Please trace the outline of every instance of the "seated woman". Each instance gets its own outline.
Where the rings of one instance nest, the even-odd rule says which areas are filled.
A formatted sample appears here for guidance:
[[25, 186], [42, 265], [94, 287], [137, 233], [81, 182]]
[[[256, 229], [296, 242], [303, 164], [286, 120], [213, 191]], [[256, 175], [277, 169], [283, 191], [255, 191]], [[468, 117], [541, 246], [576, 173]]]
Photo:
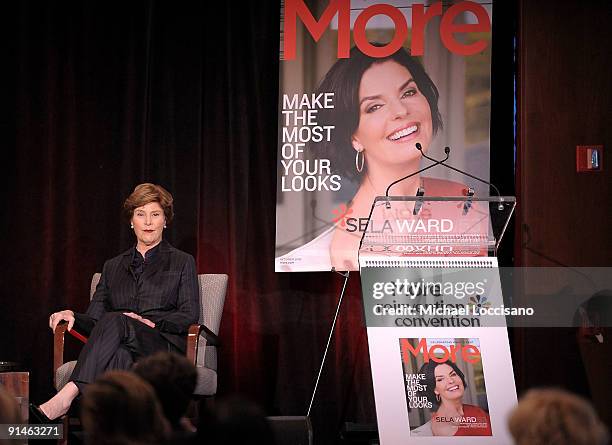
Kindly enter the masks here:
[[107, 261], [104, 265], [100, 281], [85, 314], [75, 313], [71, 310], [64, 310], [50, 315], [49, 327], [54, 331], [60, 322], [67, 321], [69, 331], [74, 327], [79, 331], [88, 334], [89, 338], [81, 352], [69, 382], [52, 398], [38, 407], [31, 404], [31, 416], [41, 422], [59, 418], [67, 412], [72, 402], [86, 386], [108, 369], [129, 369], [139, 358], [161, 351], [173, 351], [184, 352], [186, 347], [186, 335], [189, 325], [197, 322], [199, 315], [199, 293], [194, 257], [175, 248], [162, 239], [164, 229], [173, 219], [173, 199], [170, 193], [159, 185], [146, 183], [138, 185], [124, 203], [123, 208], [137, 239], [136, 245], [118, 256]]

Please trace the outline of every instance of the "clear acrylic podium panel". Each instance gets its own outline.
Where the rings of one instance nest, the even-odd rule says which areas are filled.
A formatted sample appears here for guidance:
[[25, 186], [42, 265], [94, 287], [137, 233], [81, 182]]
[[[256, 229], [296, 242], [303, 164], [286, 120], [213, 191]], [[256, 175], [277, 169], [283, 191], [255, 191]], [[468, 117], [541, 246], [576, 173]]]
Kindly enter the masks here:
[[450, 197], [421, 197], [411, 196], [387, 197], [381, 196], [376, 198], [372, 206], [367, 228], [363, 233], [359, 251], [360, 255], [388, 257], [421, 256], [463, 256], [495, 256], [516, 205], [515, 197], [490, 197], [486, 198]]
[[[516, 204], [514, 197], [477, 198], [459, 197], [377, 197], [372, 206], [367, 228], [361, 239], [359, 258], [362, 292], [379, 435], [381, 445], [410, 444], [506, 444], [512, 441], [505, 421], [517, 401], [507, 330], [503, 324], [488, 326], [470, 316], [429, 316], [419, 310], [453, 304], [462, 305], [454, 284], [450, 295], [418, 291], [416, 285], [423, 283], [447, 283], [484, 281], [486, 285], [487, 304], [497, 305], [501, 299], [501, 289], [497, 287], [496, 252], [502, 240]], [[437, 422], [455, 422], [461, 426], [465, 436], [433, 437], [432, 420], [437, 408], [434, 397], [426, 390], [436, 382], [428, 383], [423, 368], [426, 354], [442, 351], [441, 345], [461, 345], [467, 343], [474, 345], [479, 349], [479, 358], [468, 362], [461, 357], [449, 358], [465, 374], [467, 384], [461, 397], [462, 404], [480, 409], [478, 416], [465, 417], [466, 421], [442, 420]], [[407, 343], [413, 345], [413, 352], [404, 353], [401, 346]], [[482, 386], [479, 394], [471, 392], [477, 385], [476, 380]], [[490, 426], [479, 430], [469, 429], [476, 424]], [[440, 363], [445, 359], [439, 353], [434, 361]], [[415, 344], [424, 344], [423, 349], [416, 350]], [[495, 295], [487, 289], [500, 290]]]

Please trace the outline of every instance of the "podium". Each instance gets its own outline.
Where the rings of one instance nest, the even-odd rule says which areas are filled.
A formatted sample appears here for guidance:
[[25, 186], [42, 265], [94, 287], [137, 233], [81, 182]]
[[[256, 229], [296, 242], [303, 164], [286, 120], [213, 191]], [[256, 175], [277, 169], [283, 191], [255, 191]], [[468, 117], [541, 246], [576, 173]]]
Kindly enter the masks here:
[[506, 427], [506, 417], [517, 401], [505, 317], [490, 314], [503, 305], [496, 254], [516, 205], [514, 197], [418, 197], [377, 197], [372, 206], [367, 229], [362, 238], [359, 251], [359, 263], [380, 443], [386, 445], [432, 443], [431, 437], [436, 436], [435, 443], [471, 444], [476, 443], [498, 444], [512, 442]]

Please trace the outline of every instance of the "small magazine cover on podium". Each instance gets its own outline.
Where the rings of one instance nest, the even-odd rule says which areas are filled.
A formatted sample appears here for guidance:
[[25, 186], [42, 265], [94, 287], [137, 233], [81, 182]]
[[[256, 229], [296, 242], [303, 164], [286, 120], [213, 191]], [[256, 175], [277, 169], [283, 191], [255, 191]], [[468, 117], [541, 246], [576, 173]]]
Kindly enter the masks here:
[[489, 414], [486, 388], [480, 342], [478, 338], [399, 338], [399, 349], [403, 370], [406, 401], [411, 437], [444, 436], [492, 436], [491, 420]]

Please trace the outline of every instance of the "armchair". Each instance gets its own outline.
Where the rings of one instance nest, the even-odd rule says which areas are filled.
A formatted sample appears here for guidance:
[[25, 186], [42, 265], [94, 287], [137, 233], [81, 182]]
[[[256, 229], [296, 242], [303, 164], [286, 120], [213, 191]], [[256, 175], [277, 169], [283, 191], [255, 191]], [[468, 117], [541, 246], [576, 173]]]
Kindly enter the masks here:
[[[198, 373], [198, 380], [194, 394], [200, 396], [214, 396], [217, 391], [217, 346], [219, 346], [218, 333], [227, 290], [228, 276], [224, 274], [198, 274], [200, 301], [200, 314], [199, 323], [190, 326], [187, 336], [187, 346], [186, 355], [196, 366]], [[57, 326], [54, 336], [54, 357], [53, 362], [54, 384], [56, 391], [60, 389], [68, 382], [77, 361], [64, 362], [64, 344], [67, 327], [66, 322]], [[95, 273], [92, 279], [90, 289], [90, 298], [91, 298], [100, 279], [101, 273]], [[73, 330], [69, 333], [81, 341], [86, 342], [86, 337]]]

